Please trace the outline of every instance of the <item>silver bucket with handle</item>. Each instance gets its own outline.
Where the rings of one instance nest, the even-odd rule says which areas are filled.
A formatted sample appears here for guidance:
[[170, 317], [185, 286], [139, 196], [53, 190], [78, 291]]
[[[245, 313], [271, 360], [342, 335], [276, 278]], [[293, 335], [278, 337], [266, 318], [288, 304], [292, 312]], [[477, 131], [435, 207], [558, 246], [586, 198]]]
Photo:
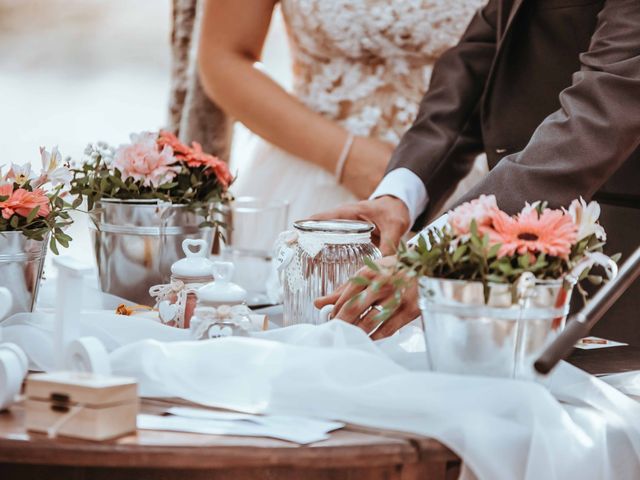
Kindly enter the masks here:
[[205, 240], [211, 249], [216, 229], [198, 227], [206, 218], [193, 212], [184, 205], [177, 205], [157, 200], [125, 200], [103, 199], [95, 204], [94, 209], [90, 213], [92, 221], [90, 225], [99, 274], [100, 286], [103, 291], [142, 305], [154, 305], [148, 291], [151, 286], [169, 282], [171, 265], [183, 257], [182, 242], [188, 238]]
[[4, 312], [6, 317], [16, 313], [31, 312], [35, 305], [42, 275], [49, 236], [41, 241], [27, 238], [22, 232], [15, 231], [0, 232], [0, 287], [10, 292], [12, 304], [10, 308], [4, 308], [0, 305], [0, 312]]

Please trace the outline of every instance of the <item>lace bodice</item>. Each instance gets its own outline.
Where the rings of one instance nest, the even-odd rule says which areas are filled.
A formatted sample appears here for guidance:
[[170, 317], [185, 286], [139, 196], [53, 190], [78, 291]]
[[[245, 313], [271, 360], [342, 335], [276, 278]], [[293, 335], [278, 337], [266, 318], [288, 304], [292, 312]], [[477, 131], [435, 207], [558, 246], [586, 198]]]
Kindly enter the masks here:
[[395, 144], [414, 120], [420, 100], [427, 90], [434, 62], [443, 51], [456, 44], [475, 11], [484, 4], [486, 0], [281, 0], [283, 13], [291, 41], [294, 70], [294, 93], [311, 109], [339, 122], [355, 135], [373, 136]]

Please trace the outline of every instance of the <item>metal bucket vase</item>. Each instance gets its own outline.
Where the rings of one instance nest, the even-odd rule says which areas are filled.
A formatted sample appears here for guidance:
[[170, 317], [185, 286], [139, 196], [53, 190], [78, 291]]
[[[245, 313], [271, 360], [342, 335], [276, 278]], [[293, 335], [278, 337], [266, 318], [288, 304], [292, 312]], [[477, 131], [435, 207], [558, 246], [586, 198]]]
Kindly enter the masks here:
[[49, 235], [42, 241], [29, 239], [20, 232], [13, 231], [9, 232], [0, 232], [0, 286], [9, 290], [12, 298], [12, 306], [6, 315], [7, 317], [13, 314], [32, 311], [36, 301], [46, 255]]
[[428, 359], [432, 370], [445, 373], [478, 375], [526, 379], [535, 379], [532, 364], [545, 347], [564, 327], [571, 295], [571, 287], [562, 281], [539, 281], [532, 284], [524, 291], [519, 292], [516, 285], [504, 284], [490, 284], [486, 304], [483, 285], [479, 282], [433, 278], [421, 278], [420, 283], [420, 302]]
[[170, 266], [184, 256], [181, 243], [188, 238], [205, 240], [211, 249], [215, 233], [213, 228], [198, 228], [205, 218], [192, 212], [184, 205], [176, 205], [156, 200], [122, 200], [104, 199], [96, 203], [90, 214], [93, 223], [91, 228], [101, 287], [103, 291], [141, 305], [152, 305], [153, 301], [149, 294], [149, 288], [154, 285], [170, 282]]

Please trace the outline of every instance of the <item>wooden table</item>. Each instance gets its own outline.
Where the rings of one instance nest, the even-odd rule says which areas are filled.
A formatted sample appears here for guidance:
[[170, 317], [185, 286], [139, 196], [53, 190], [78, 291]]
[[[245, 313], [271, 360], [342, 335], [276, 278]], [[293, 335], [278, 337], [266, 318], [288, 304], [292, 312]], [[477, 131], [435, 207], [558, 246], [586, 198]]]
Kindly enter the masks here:
[[594, 375], [599, 375], [640, 370], [640, 348], [633, 346], [621, 346], [621, 347], [586, 350], [575, 349], [569, 359], [570, 362], [579, 368]]
[[[170, 432], [143, 431], [111, 442], [98, 443], [62, 438], [51, 440], [42, 435], [25, 432], [23, 425], [23, 409], [19, 404], [9, 412], [0, 413], [0, 479], [59, 480], [257, 480], [299, 479], [304, 480], [409, 480], [456, 479], [459, 473], [460, 459], [436, 440], [404, 434], [369, 430], [351, 427], [333, 433], [328, 440], [308, 446], [301, 446], [273, 439], [202, 435]], [[619, 372], [634, 369], [640, 370], [640, 349], [632, 346], [608, 349], [585, 351], [576, 350], [570, 359], [572, 363], [594, 374]], [[144, 401], [143, 412], [158, 413], [167, 408], [167, 403]]]
[[[65, 438], [49, 439], [43, 434], [26, 433], [23, 426], [23, 409], [19, 404], [7, 412], [0, 413], [0, 479], [23, 480], [175, 480], [277, 480], [281, 479], [312, 480], [407, 480], [456, 479], [459, 473], [460, 461], [456, 455], [437, 441], [403, 434], [348, 428], [334, 432], [328, 440], [305, 447], [275, 439], [191, 434], [172, 432], [142, 431], [111, 442], [98, 443]], [[160, 413], [167, 405], [145, 401], [142, 409], [147, 413]]]

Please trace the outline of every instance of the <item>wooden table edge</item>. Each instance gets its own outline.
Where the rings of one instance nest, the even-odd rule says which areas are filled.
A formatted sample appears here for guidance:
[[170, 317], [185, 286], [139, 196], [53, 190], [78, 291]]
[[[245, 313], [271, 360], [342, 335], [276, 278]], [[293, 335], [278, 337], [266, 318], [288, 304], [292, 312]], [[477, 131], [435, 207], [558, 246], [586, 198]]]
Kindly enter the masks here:
[[165, 446], [98, 444], [79, 449], [77, 444], [60, 444], [41, 442], [17, 441], [1, 439], [0, 444], [0, 463], [11, 463], [87, 467], [110, 467], [216, 469], [240, 467], [330, 467], [341, 468], [361, 466], [365, 463], [371, 466], [378, 466], [419, 462], [420, 456], [413, 445], [409, 444], [371, 446], [274, 448], [269, 447], [207, 446]]

